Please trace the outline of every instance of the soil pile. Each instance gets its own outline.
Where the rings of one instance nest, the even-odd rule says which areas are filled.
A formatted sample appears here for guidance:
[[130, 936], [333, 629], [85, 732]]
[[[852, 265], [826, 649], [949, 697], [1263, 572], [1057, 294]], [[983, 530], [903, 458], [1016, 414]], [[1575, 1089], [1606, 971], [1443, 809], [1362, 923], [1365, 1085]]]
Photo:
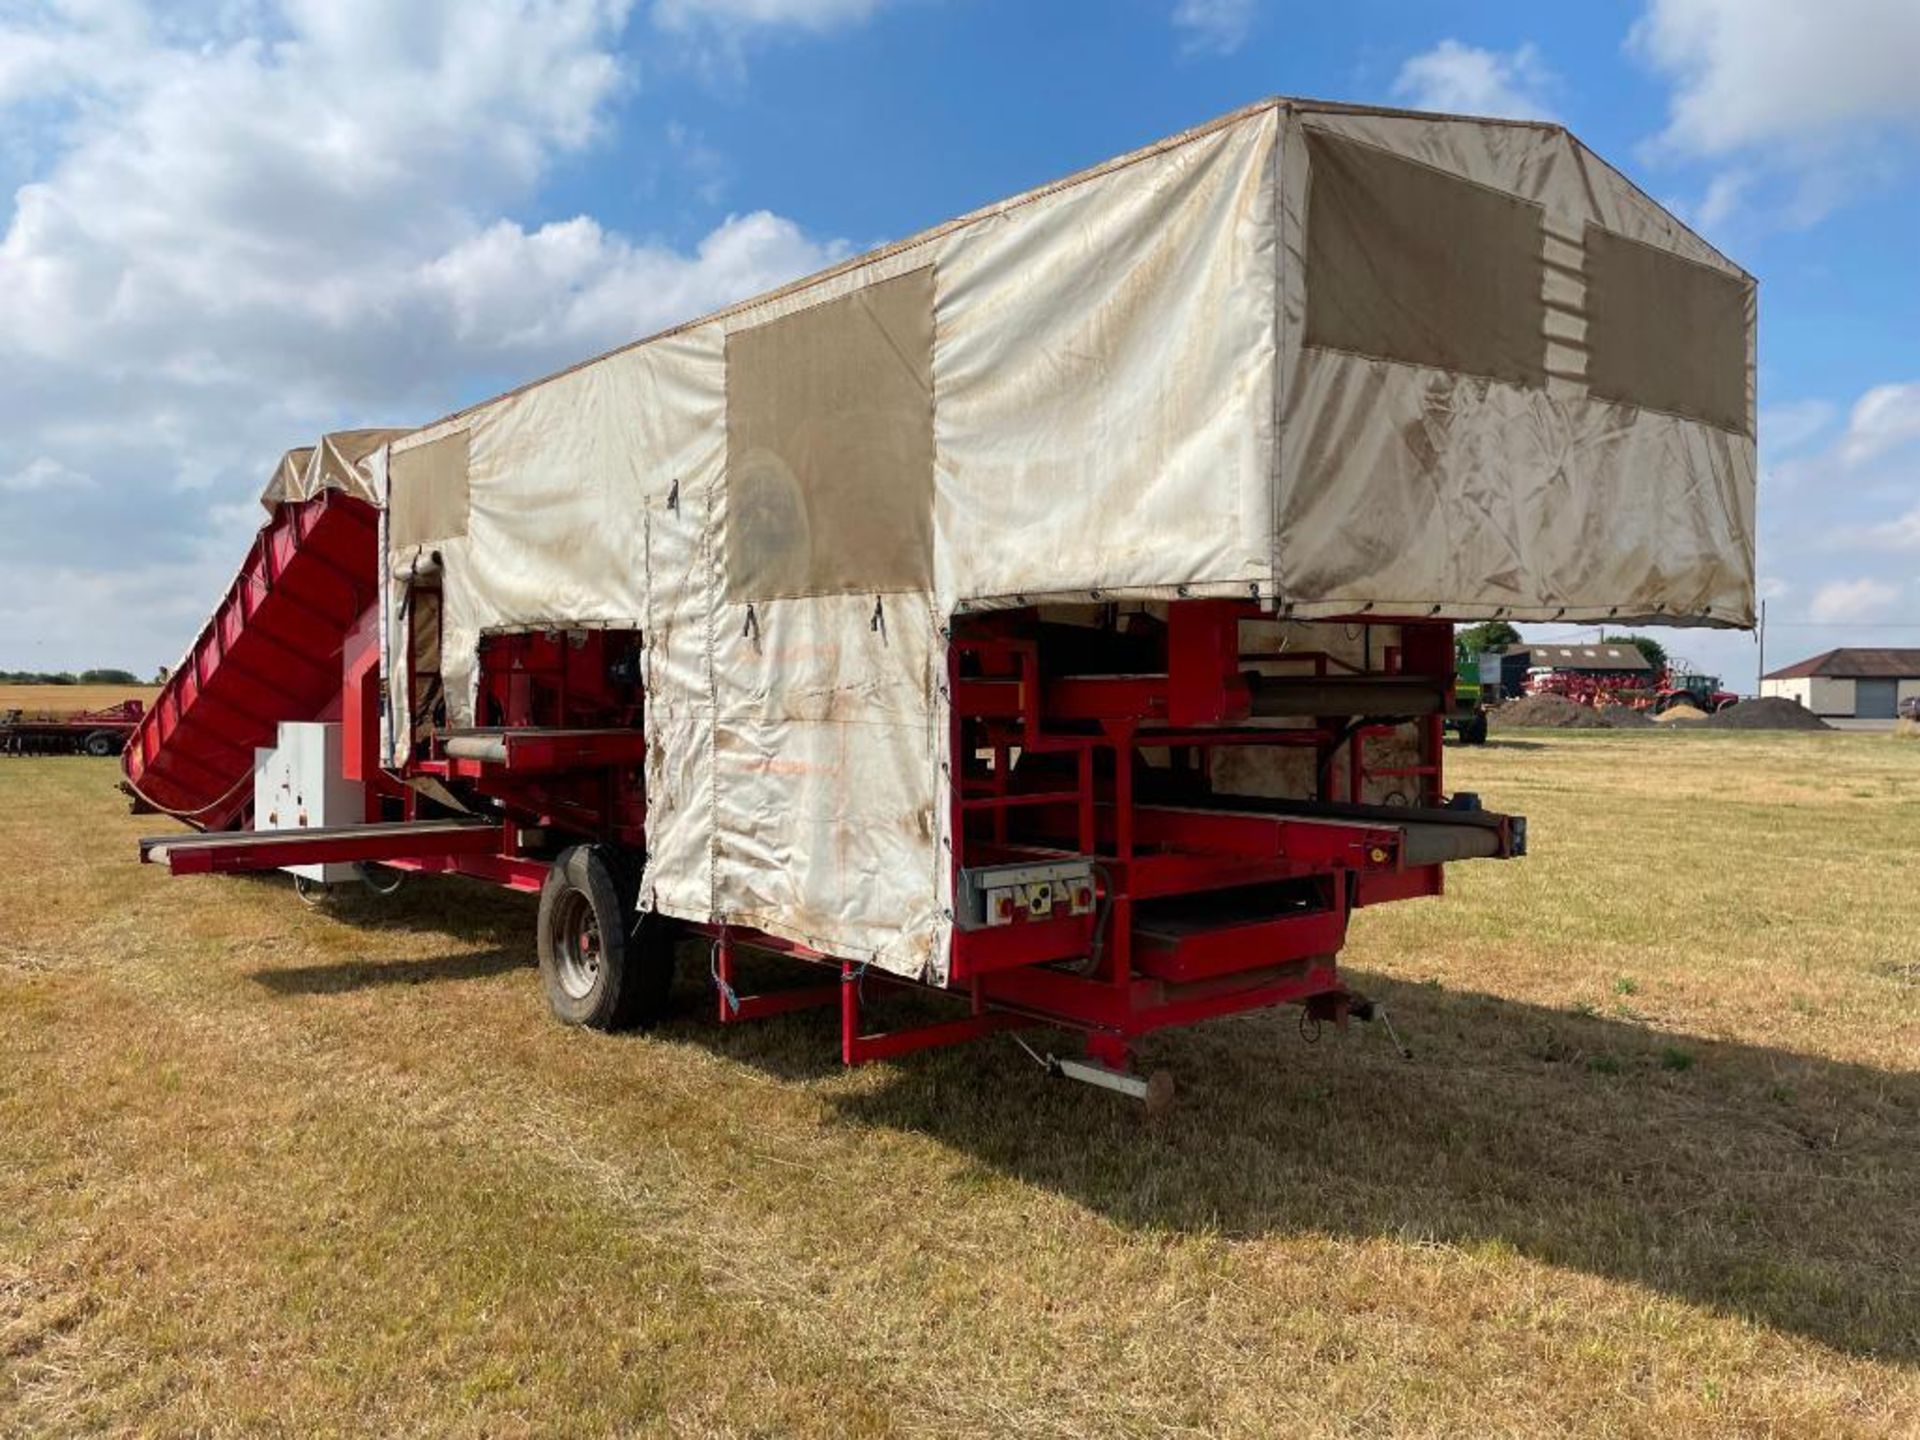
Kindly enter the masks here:
[[1558, 728], [1567, 729], [1612, 728], [1610, 722], [1594, 709], [1558, 695], [1540, 694], [1505, 703], [1490, 713], [1490, 723], [1497, 729], [1526, 728]]
[[1710, 717], [1706, 722], [1711, 728], [1742, 730], [1827, 730], [1834, 728], [1795, 701], [1775, 696], [1738, 702]]
[[1599, 713], [1609, 726], [1622, 729], [1643, 728], [1650, 728], [1654, 720], [1644, 711], [1623, 705], [1608, 705], [1600, 708]]
[[1655, 721], [1662, 723], [1705, 721], [1708, 717], [1705, 712], [1691, 705], [1685, 704], [1677, 704], [1653, 717]]

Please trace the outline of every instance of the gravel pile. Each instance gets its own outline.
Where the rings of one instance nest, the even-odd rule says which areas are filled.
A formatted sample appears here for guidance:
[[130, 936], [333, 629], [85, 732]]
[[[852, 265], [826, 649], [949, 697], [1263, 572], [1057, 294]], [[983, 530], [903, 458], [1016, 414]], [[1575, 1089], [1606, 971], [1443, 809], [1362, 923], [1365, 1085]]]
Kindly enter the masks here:
[[1822, 719], [1794, 701], [1779, 697], [1765, 697], [1736, 703], [1708, 718], [1705, 722], [1710, 728], [1740, 730], [1829, 730], [1833, 728]]
[[1773, 697], [1739, 702], [1711, 715], [1687, 704], [1677, 705], [1656, 716], [1619, 704], [1596, 709], [1558, 695], [1542, 694], [1507, 702], [1488, 712], [1492, 729], [1643, 729], [1661, 723], [1734, 730], [1828, 730], [1834, 728], [1794, 701]]
[[1490, 723], [1496, 729], [1529, 728], [1589, 729], [1598, 728], [1613, 728], [1609, 721], [1594, 709], [1561, 696], [1543, 693], [1504, 703], [1490, 712]]

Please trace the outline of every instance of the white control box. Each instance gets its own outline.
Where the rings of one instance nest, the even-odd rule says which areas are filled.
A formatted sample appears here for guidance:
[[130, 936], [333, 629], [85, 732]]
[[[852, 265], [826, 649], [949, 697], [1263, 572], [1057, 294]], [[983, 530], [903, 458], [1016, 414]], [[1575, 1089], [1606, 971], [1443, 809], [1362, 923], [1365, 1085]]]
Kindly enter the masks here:
[[[365, 823], [363, 785], [342, 777], [341, 725], [331, 722], [280, 722], [275, 747], [255, 749], [254, 829], [258, 831], [331, 828]], [[290, 865], [282, 868], [296, 876], [328, 885], [354, 879], [358, 873], [351, 863]]]

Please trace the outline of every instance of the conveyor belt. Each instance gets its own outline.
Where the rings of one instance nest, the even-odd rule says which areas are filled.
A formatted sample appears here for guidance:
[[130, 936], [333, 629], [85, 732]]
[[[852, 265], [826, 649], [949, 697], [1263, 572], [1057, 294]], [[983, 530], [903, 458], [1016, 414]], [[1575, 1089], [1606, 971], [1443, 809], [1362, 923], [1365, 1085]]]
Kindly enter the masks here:
[[539, 772], [643, 763], [646, 751], [645, 733], [637, 727], [594, 728], [517, 727], [456, 729], [444, 734], [441, 745], [448, 759], [502, 766], [513, 772]]
[[170, 835], [144, 838], [139, 842], [142, 861], [167, 864], [174, 874], [259, 871], [292, 864], [370, 862], [464, 854], [483, 854], [497, 850], [504, 839], [501, 825], [485, 820], [445, 819], [339, 827]]
[[1403, 834], [1402, 863], [1412, 866], [1525, 853], [1525, 818], [1479, 810], [1320, 802], [1237, 795], [1215, 797], [1210, 801], [1181, 800], [1176, 807], [1225, 817], [1238, 816], [1284, 817], [1294, 822], [1357, 825], [1397, 829]]
[[1399, 826], [1405, 837], [1402, 851], [1404, 863], [1410, 866], [1444, 863], [1475, 858], [1491, 858], [1500, 855], [1500, 836], [1498, 830], [1474, 826], [1425, 822], [1411, 822]]
[[1408, 717], [1431, 714], [1445, 707], [1445, 683], [1435, 677], [1373, 674], [1352, 676], [1249, 676], [1252, 715], [1265, 718], [1328, 715], [1391, 716]]

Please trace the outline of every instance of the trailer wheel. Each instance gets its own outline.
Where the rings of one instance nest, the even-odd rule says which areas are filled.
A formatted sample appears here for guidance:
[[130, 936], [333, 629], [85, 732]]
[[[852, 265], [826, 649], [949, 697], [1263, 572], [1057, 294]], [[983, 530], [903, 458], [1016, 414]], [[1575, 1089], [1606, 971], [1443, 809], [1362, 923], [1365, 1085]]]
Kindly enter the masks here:
[[111, 731], [101, 730], [89, 733], [84, 740], [84, 752], [90, 756], [103, 758], [115, 754], [120, 747], [118, 737]]
[[543, 885], [537, 921], [539, 966], [550, 1009], [560, 1021], [603, 1031], [653, 1023], [664, 1015], [672, 978], [673, 951], [664, 920], [652, 915], [636, 917], [629, 866], [594, 846], [575, 846], [557, 857]]
[[1486, 711], [1479, 711], [1468, 718], [1460, 727], [1460, 738], [1466, 745], [1483, 745], [1487, 743], [1489, 731], [1489, 719]]
[[375, 862], [363, 862], [356, 866], [362, 884], [369, 893], [380, 898], [388, 898], [398, 893], [404, 887], [408, 872]]

